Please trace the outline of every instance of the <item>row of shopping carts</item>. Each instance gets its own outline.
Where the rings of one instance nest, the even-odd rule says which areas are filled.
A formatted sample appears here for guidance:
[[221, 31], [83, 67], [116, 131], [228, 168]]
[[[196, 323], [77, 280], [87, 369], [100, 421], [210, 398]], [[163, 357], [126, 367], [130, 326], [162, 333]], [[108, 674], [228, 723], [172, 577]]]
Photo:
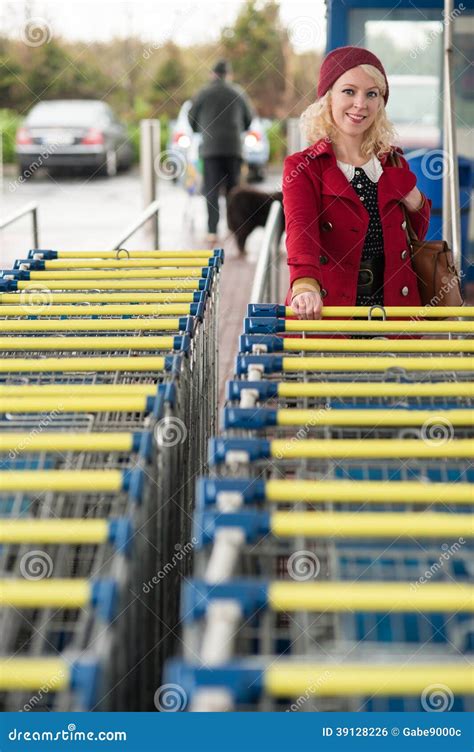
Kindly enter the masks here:
[[175, 649], [179, 612], [180, 583], [191, 565], [193, 480], [207, 468], [207, 440], [216, 431], [219, 280], [223, 251], [121, 251], [35, 251], [0, 274], [0, 583], [2, 654], [0, 661], [0, 707], [4, 710], [152, 710], [164, 660]]
[[174, 710], [353, 711], [466, 710], [474, 689], [470, 659], [474, 645], [472, 536], [473, 479], [474, 308], [325, 308], [322, 321], [295, 320], [284, 306], [251, 305], [245, 320], [233, 380], [229, 382], [221, 434], [210, 441], [210, 473], [197, 481], [194, 529], [197, 540], [194, 574], [184, 585], [182, 598], [183, 654], [167, 663], [162, 693]]

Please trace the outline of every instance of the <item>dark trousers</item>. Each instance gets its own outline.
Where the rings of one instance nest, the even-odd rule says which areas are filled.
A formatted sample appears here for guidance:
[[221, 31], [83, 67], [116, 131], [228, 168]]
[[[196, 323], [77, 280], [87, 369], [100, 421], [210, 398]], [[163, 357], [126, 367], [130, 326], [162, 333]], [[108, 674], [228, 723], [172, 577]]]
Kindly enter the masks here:
[[241, 158], [236, 156], [214, 156], [203, 158], [204, 174], [204, 194], [206, 198], [208, 215], [208, 232], [213, 234], [217, 232], [217, 228], [219, 219], [219, 194], [222, 188], [224, 188], [227, 200], [228, 192], [240, 182]]

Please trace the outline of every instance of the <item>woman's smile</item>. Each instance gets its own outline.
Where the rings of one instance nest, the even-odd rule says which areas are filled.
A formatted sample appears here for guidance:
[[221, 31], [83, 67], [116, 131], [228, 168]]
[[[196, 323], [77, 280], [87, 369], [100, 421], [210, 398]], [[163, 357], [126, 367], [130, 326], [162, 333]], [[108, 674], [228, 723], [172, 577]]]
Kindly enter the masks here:
[[361, 115], [357, 115], [353, 113], [346, 113], [346, 114], [353, 123], [358, 123], [356, 124], [363, 122], [364, 119], [365, 121], [366, 116]]

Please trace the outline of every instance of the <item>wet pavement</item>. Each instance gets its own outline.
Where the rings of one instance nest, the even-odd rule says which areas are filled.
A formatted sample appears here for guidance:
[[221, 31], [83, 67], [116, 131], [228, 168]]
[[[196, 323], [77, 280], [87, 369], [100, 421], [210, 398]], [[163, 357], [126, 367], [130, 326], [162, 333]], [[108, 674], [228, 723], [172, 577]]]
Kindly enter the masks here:
[[[16, 179], [16, 174], [7, 168], [2, 187], [1, 216], [5, 218], [32, 201], [39, 203], [39, 230], [40, 248], [78, 250], [111, 249], [117, 243], [124, 231], [138, 216], [143, 209], [139, 172], [135, 170], [110, 179], [80, 177], [58, 179], [38, 174], [23, 184]], [[238, 251], [233, 238], [228, 236], [225, 220], [225, 203], [221, 198], [221, 210], [220, 236], [217, 245], [224, 247], [226, 258], [221, 279], [220, 314], [220, 371], [219, 376], [221, 405], [224, 395], [225, 381], [232, 377], [237, 345], [253, 281], [263, 230], [258, 227], [247, 240], [247, 253], [243, 257]], [[182, 187], [161, 179], [158, 186], [158, 197], [161, 201], [160, 222], [160, 248], [172, 250], [205, 248], [206, 216], [205, 200], [200, 196], [189, 196]], [[0, 233], [0, 268], [9, 268], [15, 259], [26, 255], [32, 245], [31, 218], [25, 217]], [[124, 245], [129, 249], [151, 248], [150, 241], [144, 231], [140, 231]], [[271, 172], [265, 182], [256, 186], [258, 190], [276, 190], [281, 172], [277, 169]]]

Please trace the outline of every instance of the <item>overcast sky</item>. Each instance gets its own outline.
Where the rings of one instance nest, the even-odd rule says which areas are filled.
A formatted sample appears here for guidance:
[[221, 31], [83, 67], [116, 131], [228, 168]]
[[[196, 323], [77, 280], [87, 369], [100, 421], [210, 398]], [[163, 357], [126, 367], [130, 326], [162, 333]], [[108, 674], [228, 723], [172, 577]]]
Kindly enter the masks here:
[[[24, 19], [25, 6], [29, 5], [33, 17], [47, 21], [53, 35], [59, 35], [71, 40], [107, 40], [115, 36], [125, 36], [131, 32], [156, 45], [169, 38], [178, 44], [183, 45], [215, 40], [223, 26], [233, 23], [244, 0], [71, 0], [67, 2], [54, 0], [0, 0], [1, 25], [9, 35], [21, 36]], [[291, 42], [297, 52], [312, 50], [324, 51], [326, 34], [325, 9], [324, 0], [280, 0], [280, 13], [283, 24], [288, 28]]]

